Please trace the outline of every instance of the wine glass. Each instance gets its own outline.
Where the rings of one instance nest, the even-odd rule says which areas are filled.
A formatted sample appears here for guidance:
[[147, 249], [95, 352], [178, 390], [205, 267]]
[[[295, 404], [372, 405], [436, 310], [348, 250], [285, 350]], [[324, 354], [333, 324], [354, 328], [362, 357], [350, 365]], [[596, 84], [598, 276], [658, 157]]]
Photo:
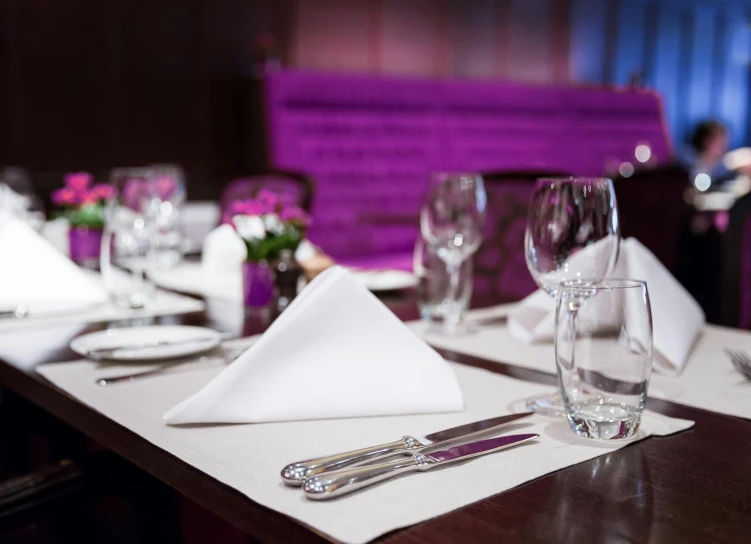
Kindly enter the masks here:
[[105, 285], [116, 305], [124, 308], [137, 309], [147, 308], [154, 303], [156, 292], [155, 285], [148, 279], [148, 273], [154, 269], [155, 253], [154, 234], [156, 230], [156, 222], [145, 213], [149, 201], [148, 194], [149, 169], [140, 168], [114, 168], [110, 174], [110, 182], [116, 189], [116, 196], [109, 200], [105, 208], [105, 226], [100, 255], [100, 266]]
[[166, 164], [156, 164], [147, 168], [148, 174], [143, 190], [142, 208], [144, 212], [156, 225], [153, 242], [155, 247], [157, 269], [166, 269], [176, 266], [182, 258], [182, 234], [180, 228], [181, 213], [186, 197], [183, 169], [176, 165]]
[[485, 222], [486, 196], [482, 176], [474, 173], [435, 173], [431, 178], [425, 203], [422, 208], [420, 219], [422, 236], [432, 252], [444, 263], [449, 278], [447, 295], [444, 301], [445, 310], [443, 324], [443, 332], [452, 335], [463, 334], [466, 330], [462, 324], [464, 307], [460, 299], [462, 265], [479, 247], [482, 240], [482, 232]]
[[[612, 181], [604, 178], [572, 178], [544, 178], [537, 181], [528, 214], [525, 236], [525, 257], [528, 268], [537, 285], [552, 297], [557, 297], [561, 282], [582, 281], [601, 281], [610, 278], [617, 260], [620, 242], [620, 230], [616, 198]], [[530, 410], [548, 415], [559, 415], [564, 413], [558, 395], [548, 395], [527, 400], [527, 405]], [[571, 321], [572, 329], [576, 313], [574, 309]]]

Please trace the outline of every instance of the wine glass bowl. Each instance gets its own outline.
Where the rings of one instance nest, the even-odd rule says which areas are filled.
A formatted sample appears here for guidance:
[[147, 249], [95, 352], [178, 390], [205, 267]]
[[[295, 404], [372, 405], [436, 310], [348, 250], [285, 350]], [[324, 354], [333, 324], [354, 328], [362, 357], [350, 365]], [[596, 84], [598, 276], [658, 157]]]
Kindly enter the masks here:
[[525, 256], [528, 268], [537, 285], [553, 297], [557, 296], [560, 282], [584, 279], [607, 279], [612, 272], [618, 256], [620, 236], [617, 205], [612, 180], [600, 178], [551, 178], [538, 180], [529, 210], [525, 235]]

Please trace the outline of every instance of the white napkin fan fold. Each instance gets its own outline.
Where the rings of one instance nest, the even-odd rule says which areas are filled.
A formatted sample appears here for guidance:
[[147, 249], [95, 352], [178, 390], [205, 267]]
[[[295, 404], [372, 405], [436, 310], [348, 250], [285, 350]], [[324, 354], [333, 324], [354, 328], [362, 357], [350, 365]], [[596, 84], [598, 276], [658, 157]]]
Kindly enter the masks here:
[[[704, 313], [696, 301], [647, 248], [633, 237], [622, 241], [619, 259], [612, 277], [646, 281], [652, 309], [654, 357], [653, 366], [655, 371], [668, 375], [678, 375], [682, 371], [694, 345], [706, 323]], [[520, 303], [509, 315], [508, 326], [513, 336], [525, 342], [552, 342], [554, 337], [555, 319], [555, 301], [542, 290], [538, 290]]]
[[249, 350], [200, 391], [169, 411], [163, 418], [170, 424], [199, 423], [250, 423], [278, 421], [397, 415], [458, 411], [463, 409], [462, 393], [448, 363], [404, 325], [391, 311], [341, 267], [332, 267], [317, 277]]
[[10, 309], [22, 304], [27, 307], [30, 315], [37, 315], [46, 313], [80, 309], [104, 303], [108, 300], [107, 293], [88, 275], [40, 235], [22, 221], [17, 219], [12, 219], [0, 229], [0, 252], [3, 264], [0, 268], [0, 308]]

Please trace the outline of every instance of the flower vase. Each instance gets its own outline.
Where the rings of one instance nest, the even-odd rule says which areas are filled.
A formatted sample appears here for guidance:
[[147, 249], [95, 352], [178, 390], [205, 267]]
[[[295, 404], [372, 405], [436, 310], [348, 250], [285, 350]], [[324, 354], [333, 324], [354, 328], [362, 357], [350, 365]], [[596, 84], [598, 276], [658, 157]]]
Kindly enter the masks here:
[[100, 255], [103, 232], [102, 228], [92, 228], [84, 225], [78, 226], [71, 225], [68, 231], [69, 247], [69, 251], [70, 257], [76, 264], [92, 268], [96, 268], [99, 264]]
[[272, 273], [267, 261], [263, 260], [256, 262], [247, 261], [243, 262], [243, 289], [244, 303], [246, 307], [257, 308], [262, 308], [267, 306], [271, 302], [274, 292], [274, 281]]

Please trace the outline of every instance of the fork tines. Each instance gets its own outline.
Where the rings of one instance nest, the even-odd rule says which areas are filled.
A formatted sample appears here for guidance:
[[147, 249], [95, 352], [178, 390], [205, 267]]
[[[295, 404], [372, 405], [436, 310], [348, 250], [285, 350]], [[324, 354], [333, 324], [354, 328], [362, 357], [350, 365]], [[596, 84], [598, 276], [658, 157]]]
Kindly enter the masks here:
[[724, 350], [729, 357], [735, 369], [745, 377], [751, 380], [751, 359], [748, 355], [741, 351], [740, 351], [726, 349]]

